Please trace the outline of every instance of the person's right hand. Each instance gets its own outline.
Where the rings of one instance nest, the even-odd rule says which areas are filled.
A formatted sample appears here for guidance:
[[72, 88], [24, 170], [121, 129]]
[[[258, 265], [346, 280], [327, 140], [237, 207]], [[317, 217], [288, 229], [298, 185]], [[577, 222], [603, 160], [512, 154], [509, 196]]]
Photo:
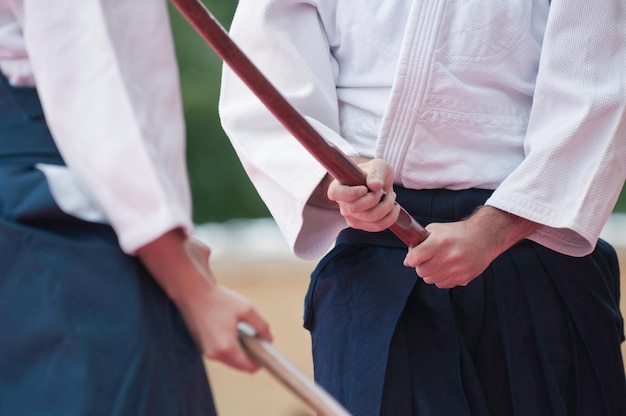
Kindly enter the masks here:
[[399, 214], [400, 206], [395, 203], [396, 195], [393, 189], [394, 174], [392, 169], [388, 163], [381, 159], [357, 159], [356, 162], [366, 175], [366, 185], [352, 186], [343, 185], [336, 180], [332, 181], [328, 188], [327, 195], [328, 199], [337, 203], [341, 214], [345, 219], [348, 225], [353, 228], [373, 232], [382, 231], [394, 224]]
[[240, 295], [218, 284], [209, 266], [210, 249], [202, 243], [192, 238], [186, 238], [178, 229], [165, 234], [156, 240], [138, 250], [137, 254], [150, 272], [177, 306], [189, 330], [204, 356], [213, 359], [240, 370], [254, 372], [260, 367], [248, 357], [239, 342], [237, 325], [241, 321], [247, 322], [263, 338], [271, 342], [272, 338], [268, 325], [249, 301]]

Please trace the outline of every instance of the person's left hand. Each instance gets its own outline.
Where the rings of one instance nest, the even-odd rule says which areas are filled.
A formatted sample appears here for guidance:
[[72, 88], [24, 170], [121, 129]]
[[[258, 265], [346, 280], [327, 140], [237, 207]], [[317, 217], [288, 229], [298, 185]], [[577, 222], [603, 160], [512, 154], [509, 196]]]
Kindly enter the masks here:
[[414, 267], [417, 273], [426, 283], [435, 285], [440, 288], [452, 288], [458, 286], [465, 286], [482, 273], [494, 259], [517, 242], [530, 234], [539, 225], [530, 221], [491, 207], [487, 206], [482, 208], [466, 220], [449, 223], [432, 223], [425, 228], [430, 234], [423, 242], [409, 250], [404, 262], [405, 266]]
[[153, 241], [138, 249], [137, 255], [159, 285], [176, 305], [190, 333], [205, 357], [219, 361], [236, 369], [249, 372], [253, 372], [259, 369], [259, 365], [248, 356], [239, 341], [238, 334], [238, 324], [245, 321], [264, 339], [271, 343], [272, 336], [267, 322], [248, 299], [225, 287], [219, 285], [209, 265], [211, 251], [208, 246], [192, 237], [187, 237], [181, 229], [174, 229], [167, 232]]

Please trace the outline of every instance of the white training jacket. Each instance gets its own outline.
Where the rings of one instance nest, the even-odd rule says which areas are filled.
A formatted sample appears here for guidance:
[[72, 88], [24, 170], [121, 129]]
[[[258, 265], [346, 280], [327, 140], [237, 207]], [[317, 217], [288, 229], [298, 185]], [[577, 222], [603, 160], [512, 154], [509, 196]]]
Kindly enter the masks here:
[[[608, 0], [600, 4], [586, 0], [542, 0], [479, 1], [437, 0], [241, 0], [231, 27], [232, 37], [276, 86], [325, 138], [348, 154], [382, 158], [394, 166], [396, 183], [412, 189], [437, 188], [460, 189], [475, 187], [496, 190], [486, 203], [543, 225], [529, 238], [567, 255], [580, 256], [591, 252], [626, 179], [626, 1]], [[324, 253], [345, 224], [338, 212], [307, 206], [307, 200], [325, 172], [261, 105], [229, 68], [225, 66], [220, 105], [221, 121], [248, 173], [297, 257], [314, 258]]]
[[185, 160], [185, 133], [177, 69], [165, 0], [0, 0], [0, 69], [15, 87], [36, 84], [51, 133], [69, 169], [43, 165], [38, 166], [47, 174], [53, 196], [63, 211], [87, 220], [110, 223], [116, 232], [123, 250], [132, 253], [170, 229], [181, 227], [190, 234], [192, 228], [190, 195]]

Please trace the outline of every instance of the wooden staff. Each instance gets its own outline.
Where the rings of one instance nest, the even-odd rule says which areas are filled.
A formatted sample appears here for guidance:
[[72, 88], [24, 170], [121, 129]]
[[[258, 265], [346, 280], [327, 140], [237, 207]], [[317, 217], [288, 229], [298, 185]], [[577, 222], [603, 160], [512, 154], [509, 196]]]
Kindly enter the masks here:
[[286, 387], [312, 408], [320, 416], [350, 416], [349, 412], [343, 407], [327, 392], [303, 373], [275, 349], [271, 344], [259, 337], [251, 326], [244, 322], [240, 322], [238, 326], [240, 340], [245, 350], [252, 359], [271, 373]]
[[[282, 124], [334, 178], [344, 185], [366, 185], [365, 174], [351, 159], [335, 146], [327, 142], [285, 98], [276, 89], [232, 40], [226, 31], [205, 6], [198, 0], [170, 0], [174, 5], [219, 56], [239, 77]], [[389, 229], [409, 247], [413, 247], [425, 240], [428, 235], [427, 231], [408, 214], [401, 206], [400, 213], [395, 223]]]

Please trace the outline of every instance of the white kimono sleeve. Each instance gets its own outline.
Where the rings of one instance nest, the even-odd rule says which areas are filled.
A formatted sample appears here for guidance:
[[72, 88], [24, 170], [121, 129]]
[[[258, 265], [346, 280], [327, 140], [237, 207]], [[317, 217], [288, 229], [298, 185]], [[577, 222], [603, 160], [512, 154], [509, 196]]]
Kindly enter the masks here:
[[191, 229], [191, 201], [186, 169], [184, 125], [177, 69], [165, 1], [141, 0], [57, 0], [53, 1], [25, 0], [23, 4], [23, 28], [25, 43], [48, 124], [57, 145], [70, 170], [87, 189], [116, 231], [122, 248], [129, 254], [172, 228], [181, 227], [189, 233]]
[[[220, 114], [224, 130], [229, 137], [245, 169], [294, 253], [301, 258], [310, 259], [323, 254], [333, 242], [337, 234], [346, 224], [337, 211], [321, 209], [305, 204], [325, 174], [324, 169], [270, 113], [225, 64], [223, 75], [220, 104]], [[356, 155], [355, 149], [339, 136], [339, 125], [335, 82], [337, 69], [326, 40], [315, 7], [303, 1], [242, 0], [231, 25], [231, 36], [246, 54], [299, 112], [327, 139], [348, 155]]]
[[592, 251], [623, 186], [626, 174], [626, 3], [622, 0], [611, 0], [600, 5], [584, 0], [552, 0], [525, 146], [525, 161], [505, 179], [487, 203], [543, 225], [529, 238], [543, 245], [568, 255], [581, 256]]

